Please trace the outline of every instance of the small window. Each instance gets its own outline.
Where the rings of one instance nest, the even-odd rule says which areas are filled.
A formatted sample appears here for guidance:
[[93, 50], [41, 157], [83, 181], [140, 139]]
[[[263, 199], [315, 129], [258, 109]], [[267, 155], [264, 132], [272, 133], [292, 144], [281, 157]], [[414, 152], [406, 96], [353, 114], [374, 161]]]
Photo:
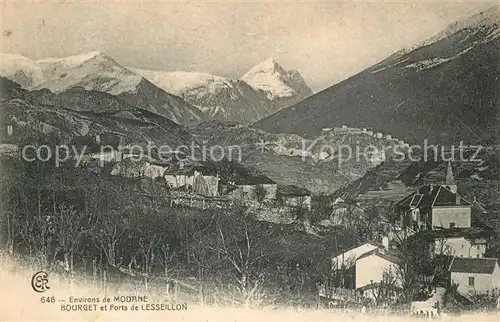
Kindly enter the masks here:
[[462, 250], [464, 247], [463, 243], [461, 246]]
[[469, 277], [468, 282], [470, 283], [467, 285], [471, 286], [474, 286], [474, 277]]
[[450, 222], [449, 225], [450, 230], [451, 228], [455, 228], [456, 224], [455, 222]]
[[480, 258], [480, 254], [477, 254], [477, 258]]

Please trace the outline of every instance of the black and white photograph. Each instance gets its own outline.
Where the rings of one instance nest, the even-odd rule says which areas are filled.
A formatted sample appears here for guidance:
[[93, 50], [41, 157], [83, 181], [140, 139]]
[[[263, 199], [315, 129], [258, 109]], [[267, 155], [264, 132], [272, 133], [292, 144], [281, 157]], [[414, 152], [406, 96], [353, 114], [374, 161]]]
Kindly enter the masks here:
[[0, 1], [0, 321], [193, 321], [214, 322], [287, 321], [500, 321], [500, 3], [496, 1], [85, 1], [46, 1]]

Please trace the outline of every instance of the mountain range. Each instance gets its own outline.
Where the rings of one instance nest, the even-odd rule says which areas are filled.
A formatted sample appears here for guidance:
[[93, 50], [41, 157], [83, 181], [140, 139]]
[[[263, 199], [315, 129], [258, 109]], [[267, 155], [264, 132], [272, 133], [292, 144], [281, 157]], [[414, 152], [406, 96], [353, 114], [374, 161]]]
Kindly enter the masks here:
[[313, 94], [311, 90], [297, 71], [287, 71], [273, 59], [269, 58], [255, 66], [240, 79], [233, 79], [204, 73], [190, 72], [164, 72], [130, 68], [131, 70], [147, 79], [157, 86], [168, 92], [176, 95], [194, 105], [214, 119], [244, 123], [253, 123], [276, 112], [281, 109], [300, 101]]
[[[33, 91], [27, 91], [18, 84], [0, 76], [0, 102], [2, 129], [6, 123], [14, 127], [16, 132], [12, 139], [16, 142], [25, 142], [38, 134], [53, 135], [60, 137], [86, 137], [91, 138], [98, 134], [112, 133], [124, 138], [124, 144], [143, 144], [150, 142], [157, 146], [168, 145], [174, 149], [180, 145], [189, 145], [193, 139], [191, 134], [182, 126], [160, 115], [129, 105], [121, 99], [106, 93], [75, 88], [56, 94], [47, 90]], [[104, 105], [115, 107], [104, 111], [89, 111], [72, 104], [79, 104], [86, 101], [91, 102], [100, 102]]]
[[345, 125], [352, 127], [372, 128], [378, 131], [389, 133], [411, 143], [422, 143], [426, 138], [430, 143], [455, 144], [462, 140], [471, 143], [498, 140], [500, 117], [500, 62], [498, 58], [500, 51], [500, 21], [499, 6], [495, 7], [454, 23], [431, 39], [410, 49], [400, 51], [377, 64], [298, 103], [257, 122], [254, 126], [269, 132], [282, 133], [294, 133], [308, 137], [313, 137], [319, 134], [323, 128]]
[[[92, 52], [86, 54], [71, 56], [64, 58], [53, 58], [34, 61], [22, 56], [10, 54], [2, 54], [1, 74], [29, 90], [47, 89], [55, 93], [60, 93], [75, 87], [112, 94], [139, 108], [164, 116], [180, 124], [190, 125], [207, 119], [206, 115], [197, 108], [174, 95], [170, 94], [155, 86], [147, 80], [123, 67], [110, 57], [100, 52]], [[94, 106], [90, 105], [86, 107], [94, 110]]]
[[[100, 52], [93, 52], [62, 58], [54, 58], [34, 60], [15, 54], [2, 54], [2, 64], [0, 74], [30, 90], [48, 89], [56, 94], [76, 87], [108, 93], [121, 98], [131, 105], [162, 115], [180, 124], [191, 125], [210, 119], [234, 121], [242, 123], [252, 123], [272, 114], [282, 108], [299, 101], [312, 94], [300, 75], [297, 71], [287, 71], [271, 58], [252, 68], [241, 80], [226, 78], [205, 73], [185, 72], [165, 72], [123, 67], [112, 58]], [[87, 105], [87, 109], [94, 109], [93, 105]]]
[[[236, 144], [244, 148], [243, 163], [261, 171], [279, 183], [299, 185], [317, 193], [331, 193], [354, 181], [348, 188], [355, 192], [373, 181], [376, 190], [380, 188], [377, 172], [371, 170], [379, 164], [395, 182], [412, 162], [386, 163], [381, 155], [372, 160], [350, 160], [342, 164], [338, 162], [339, 147], [348, 145], [352, 148], [374, 145], [383, 150], [402, 140], [410, 143], [426, 139], [443, 144], [465, 142], [497, 142], [500, 117], [500, 60], [500, 19], [497, 7], [456, 23], [427, 41], [396, 53], [377, 64], [321, 92], [313, 94], [298, 72], [286, 70], [273, 59], [268, 59], [252, 68], [238, 80], [203, 73], [151, 71], [124, 67], [105, 54], [97, 52], [57, 59], [31, 60], [20, 55], [2, 54], [0, 74], [6, 76], [0, 80], [3, 117], [23, 125], [37, 123], [31, 130], [41, 129], [76, 135], [91, 135], [106, 132], [122, 133], [133, 143], [153, 141], [158, 144], [186, 144], [193, 140], [226, 147]], [[359, 128], [357, 133], [340, 133], [324, 129], [343, 125]], [[382, 138], [368, 134], [363, 128], [393, 134]], [[335, 147], [330, 155], [325, 155], [319, 148], [322, 144]], [[484, 174], [477, 170], [467, 177], [483, 178]], [[304, 146], [315, 146], [304, 152]]]

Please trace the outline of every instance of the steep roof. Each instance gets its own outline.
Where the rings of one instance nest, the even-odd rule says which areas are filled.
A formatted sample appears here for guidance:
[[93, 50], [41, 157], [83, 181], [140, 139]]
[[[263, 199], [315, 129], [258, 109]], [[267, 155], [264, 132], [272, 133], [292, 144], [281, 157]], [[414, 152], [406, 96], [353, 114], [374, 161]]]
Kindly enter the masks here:
[[386, 252], [378, 248], [375, 249], [364, 254], [358, 257], [357, 260], [368, 257], [373, 255], [379, 257], [395, 264], [398, 264], [399, 262], [398, 258], [394, 255], [396, 254]]
[[443, 185], [433, 186], [435, 185], [429, 185], [420, 188], [419, 190], [405, 197], [398, 202], [397, 205], [402, 208], [414, 209], [415, 208], [429, 208], [439, 206], [472, 206], [471, 203], [463, 198], [457, 193], [450, 190], [449, 186]]
[[311, 192], [308, 190], [295, 185], [278, 185], [277, 192], [279, 194], [285, 196], [310, 196]]
[[365, 242], [349, 248], [335, 255], [334, 257], [338, 257], [341, 255], [359, 248], [368, 244], [369, 245], [371, 245], [377, 248], [383, 248], [383, 245], [381, 244], [369, 241], [370, 242]]
[[436, 196], [432, 205], [433, 207], [436, 206], [471, 206], [471, 203], [464, 199], [457, 193], [452, 192], [451, 190], [446, 187], [448, 186], [440, 186], [440, 188]]
[[491, 274], [493, 273], [496, 265], [497, 265], [498, 259], [494, 258], [463, 258], [455, 257], [452, 262], [450, 266], [450, 272], [463, 273]]

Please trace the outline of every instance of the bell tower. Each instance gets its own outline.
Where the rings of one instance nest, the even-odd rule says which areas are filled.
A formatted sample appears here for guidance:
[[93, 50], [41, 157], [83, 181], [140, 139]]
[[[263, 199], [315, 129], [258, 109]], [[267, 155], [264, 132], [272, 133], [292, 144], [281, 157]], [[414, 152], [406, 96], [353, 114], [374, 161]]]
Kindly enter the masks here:
[[456, 194], [457, 192], [457, 186], [455, 182], [451, 161], [449, 161], [447, 166], [446, 173], [445, 182], [444, 186], [446, 187], [451, 191]]

